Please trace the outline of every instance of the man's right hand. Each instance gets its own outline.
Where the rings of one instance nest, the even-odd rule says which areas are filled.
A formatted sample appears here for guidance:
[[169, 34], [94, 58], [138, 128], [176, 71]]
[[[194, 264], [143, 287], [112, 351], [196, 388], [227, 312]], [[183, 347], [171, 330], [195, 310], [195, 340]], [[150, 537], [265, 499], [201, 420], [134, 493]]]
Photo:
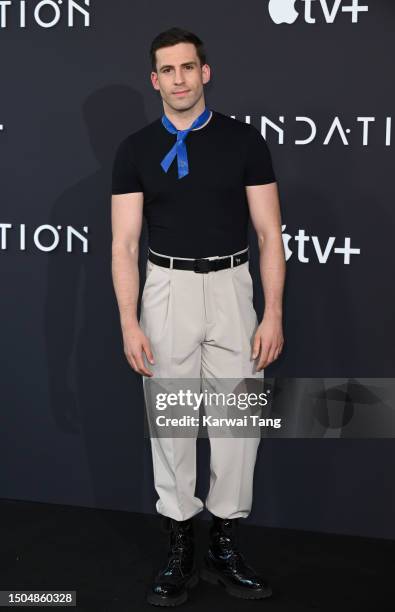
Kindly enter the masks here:
[[132, 368], [138, 373], [149, 377], [153, 376], [153, 372], [147, 369], [144, 363], [143, 356], [143, 352], [145, 353], [147, 358], [150, 363], [155, 364], [151, 349], [149, 340], [138, 324], [129, 327], [123, 330], [124, 350], [127, 359]]

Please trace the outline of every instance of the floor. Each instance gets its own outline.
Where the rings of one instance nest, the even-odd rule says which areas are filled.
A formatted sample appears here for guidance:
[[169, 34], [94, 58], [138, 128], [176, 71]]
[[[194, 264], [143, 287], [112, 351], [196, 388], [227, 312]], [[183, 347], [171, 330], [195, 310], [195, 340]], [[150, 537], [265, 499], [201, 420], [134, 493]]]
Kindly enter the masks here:
[[[0, 590], [77, 590], [77, 606], [70, 609], [93, 612], [138, 612], [156, 609], [145, 602], [145, 591], [154, 573], [162, 564], [166, 556], [168, 535], [161, 530], [159, 516], [10, 500], [0, 500]], [[191, 591], [189, 601], [181, 606], [179, 610], [218, 610], [222, 605], [226, 610], [243, 611], [262, 609], [282, 612], [335, 611], [339, 607], [347, 611], [384, 612], [395, 609], [393, 584], [395, 565], [395, 541], [375, 540], [356, 537], [257, 527], [240, 523], [240, 547], [249, 563], [270, 580], [275, 595], [268, 600], [246, 601], [232, 598], [220, 587], [201, 582]], [[207, 520], [196, 520], [198, 559], [203, 556], [207, 543]], [[51, 608], [35, 606], [27, 609], [46, 610]]]

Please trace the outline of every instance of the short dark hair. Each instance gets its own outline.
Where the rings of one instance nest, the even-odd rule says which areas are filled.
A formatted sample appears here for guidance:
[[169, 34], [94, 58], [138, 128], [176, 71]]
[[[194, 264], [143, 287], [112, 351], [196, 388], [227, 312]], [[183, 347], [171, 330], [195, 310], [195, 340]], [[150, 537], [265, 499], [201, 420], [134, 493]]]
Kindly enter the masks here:
[[197, 55], [199, 59], [202, 67], [206, 62], [206, 53], [201, 39], [196, 34], [178, 27], [173, 27], [158, 34], [152, 42], [150, 48], [150, 55], [152, 70], [156, 72], [156, 51], [161, 48], [171, 46], [183, 42], [191, 43], [195, 45]]

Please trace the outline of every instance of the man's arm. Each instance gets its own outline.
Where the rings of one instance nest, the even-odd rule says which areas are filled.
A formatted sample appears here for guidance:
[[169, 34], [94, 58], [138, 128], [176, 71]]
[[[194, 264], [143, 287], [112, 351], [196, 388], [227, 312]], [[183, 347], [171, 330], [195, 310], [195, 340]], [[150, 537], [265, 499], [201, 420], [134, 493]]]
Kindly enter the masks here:
[[145, 352], [150, 363], [154, 363], [148, 339], [140, 328], [137, 316], [137, 306], [139, 291], [139, 271], [138, 267], [139, 247], [139, 241], [142, 227], [143, 213], [143, 192], [134, 192], [118, 195], [112, 195], [112, 275], [114, 288], [118, 304], [124, 344], [124, 352], [131, 366], [136, 372], [150, 376], [152, 372], [145, 367], [142, 352]]
[[285, 258], [281, 229], [281, 216], [277, 182], [272, 182], [267, 184], [246, 186], [246, 191], [251, 220], [257, 234], [260, 256], [260, 272], [265, 301], [264, 316], [256, 331], [253, 344], [252, 358], [256, 358], [259, 354], [258, 370], [264, 368], [276, 359], [281, 352], [284, 341], [282, 327], [282, 303], [286, 269]]

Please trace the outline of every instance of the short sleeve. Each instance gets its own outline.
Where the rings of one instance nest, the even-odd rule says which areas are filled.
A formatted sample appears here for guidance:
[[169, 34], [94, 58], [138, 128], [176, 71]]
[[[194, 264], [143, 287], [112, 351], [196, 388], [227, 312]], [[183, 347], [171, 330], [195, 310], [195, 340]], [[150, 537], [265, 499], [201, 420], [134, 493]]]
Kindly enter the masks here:
[[244, 176], [244, 185], [257, 185], [269, 183], [276, 181], [272, 163], [271, 155], [266, 141], [260, 132], [255, 126], [249, 125], [247, 149], [245, 161]]
[[119, 145], [116, 151], [113, 163], [112, 172], [112, 195], [124, 194], [132, 192], [143, 192], [143, 188], [136, 165], [134, 161], [132, 148], [129, 138], [125, 138]]

